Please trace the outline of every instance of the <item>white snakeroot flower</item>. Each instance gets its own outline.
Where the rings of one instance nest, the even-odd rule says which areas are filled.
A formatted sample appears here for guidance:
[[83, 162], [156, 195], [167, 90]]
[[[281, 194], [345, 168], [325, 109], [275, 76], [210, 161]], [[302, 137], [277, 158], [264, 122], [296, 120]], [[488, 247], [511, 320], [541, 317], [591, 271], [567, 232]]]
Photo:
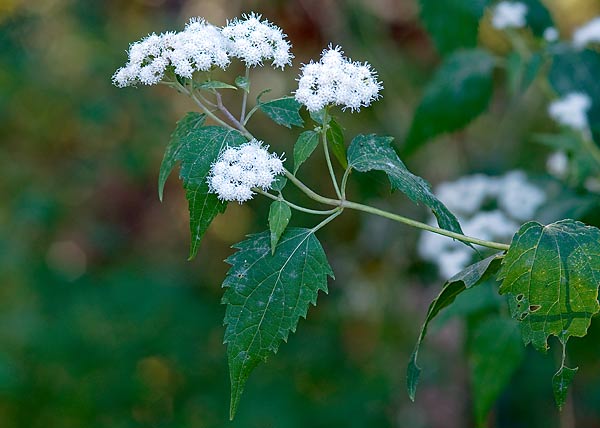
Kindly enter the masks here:
[[242, 19], [236, 18], [228, 23], [222, 30], [222, 34], [228, 41], [229, 54], [244, 61], [248, 67], [254, 67], [258, 65], [262, 65], [264, 60], [272, 60], [272, 65], [283, 69], [287, 65], [291, 65], [291, 61], [293, 56], [290, 52], [291, 44], [286, 40], [286, 36], [279, 27], [266, 20], [261, 21], [261, 15], [253, 13], [247, 15], [243, 15]]
[[528, 181], [526, 174], [522, 171], [512, 171], [503, 176], [502, 183], [499, 187], [498, 204], [503, 210], [506, 213], [513, 218], [520, 221], [524, 221], [532, 219], [538, 209], [546, 200], [546, 193], [538, 187]]
[[357, 111], [362, 107], [366, 107], [380, 97], [379, 92], [382, 88], [382, 84], [377, 81], [377, 74], [368, 63], [353, 62], [349, 59], [343, 56], [343, 52], [339, 46], [335, 48], [330, 47], [322, 52], [321, 60], [317, 63], [312, 61], [302, 66], [298, 87], [295, 93], [296, 100], [307, 107], [309, 111], [316, 112], [328, 105], [339, 105], [344, 109], [349, 108], [353, 111]]
[[592, 104], [591, 98], [586, 93], [572, 92], [562, 98], [551, 103], [548, 109], [549, 115], [558, 123], [572, 128], [578, 130], [585, 130], [588, 126], [587, 112], [590, 108]]
[[574, 31], [573, 36], [573, 44], [577, 49], [582, 49], [590, 43], [600, 43], [600, 16], [596, 17]]
[[495, 6], [493, 10], [492, 20], [492, 24], [496, 29], [521, 28], [526, 26], [526, 15], [528, 11], [528, 7], [524, 3], [516, 2], [502, 1]]
[[261, 141], [253, 140], [238, 147], [228, 147], [223, 150], [212, 166], [207, 181], [210, 193], [216, 193], [219, 199], [225, 201], [237, 201], [241, 203], [252, 198], [254, 193], [251, 189], [256, 187], [265, 190], [270, 188], [276, 175], [283, 173], [283, 162], [277, 155], [268, 152], [268, 146], [263, 146]]
[[568, 169], [568, 165], [569, 159], [564, 151], [557, 151], [550, 155], [547, 159], [546, 164], [546, 168], [549, 173], [554, 176], [558, 178], [563, 178], [567, 175]]
[[554, 27], [549, 27], [544, 30], [543, 34], [543, 38], [544, 38], [546, 42], [551, 43], [556, 42], [559, 38], [559, 31]]

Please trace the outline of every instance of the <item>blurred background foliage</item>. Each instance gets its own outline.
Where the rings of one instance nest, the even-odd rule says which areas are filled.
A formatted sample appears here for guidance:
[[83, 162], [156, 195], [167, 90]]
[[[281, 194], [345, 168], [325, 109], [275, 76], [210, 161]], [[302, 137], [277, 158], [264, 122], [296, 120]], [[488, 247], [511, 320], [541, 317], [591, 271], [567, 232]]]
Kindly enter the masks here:
[[[251, 377], [235, 422], [226, 422], [230, 388], [222, 336], [221, 282], [228, 267], [222, 262], [246, 233], [265, 230], [268, 202], [258, 200], [244, 206], [230, 204], [226, 214], [217, 218], [203, 242], [197, 259], [187, 263], [188, 243], [187, 208], [181, 184], [172, 176], [163, 205], [157, 201], [156, 181], [163, 150], [176, 121], [194, 106], [167, 88], [116, 89], [109, 81], [113, 71], [125, 62], [127, 45], [150, 32], [181, 29], [190, 16], [203, 16], [218, 25], [243, 12], [255, 10], [282, 27], [294, 45], [295, 67], [282, 73], [265, 67], [253, 75], [253, 88], [271, 87], [276, 98], [294, 89], [298, 65], [316, 57], [329, 42], [342, 45], [350, 57], [371, 62], [385, 85], [384, 99], [359, 114], [340, 114], [348, 138], [361, 131], [393, 135], [401, 145], [424, 87], [441, 61], [419, 19], [415, 0], [293, 0], [289, 1], [153, 0], [0, 0], [0, 139], [4, 155], [0, 157], [0, 273], [0, 426], [8, 428], [133, 427], [464, 427], [473, 425], [465, 324], [477, 324], [478, 311], [496, 307], [491, 287], [468, 297], [437, 324], [423, 351], [424, 378], [416, 403], [409, 402], [405, 389], [405, 367], [428, 304], [442, 286], [434, 267], [416, 256], [417, 231], [377, 218], [348, 213], [319, 234], [338, 278], [281, 351]], [[547, 100], [535, 89], [514, 97], [506, 91], [502, 75], [490, 109], [465, 131], [440, 137], [404, 159], [413, 171], [434, 183], [477, 172], [497, 174], [516, 167], [549, 181], [544, 165], [549, 149], [532, 141], [532, 133], [555, 129], [544, 113]], [[587, 338], [571, 340], [571, 358], [581, 367], [573, 388], [573, 403], [561, 416], [554, 407], [550, 381], [558, 357], [539, 355], [528, 349], [522, 364], [490, 416], [490, 426], [517, 427], [600, 426], [600, 328], [595, 321]], [[363, 176], [350, 187], [351, 197], [426, 220], [426, 211], [389, 192], [384, 176]], [[597, 0], [547, 0], [562, 33], [600, 13]], [[250, 128], [279, 152], [290, 153], [298, 132], [275, 127], [258, 114]], [[506, 40], [483, 21], [479, 41], [497, 53], [507, 50]], [[303, 166], [303, 177], [322, 193], [332, 193], [320, 180], [325, 166], [320, 160]], [[293, 224], [310, 224], [314, 219], [295, 214]], [[600, 226], [600, 215], [592, 211], [584, 220]]]

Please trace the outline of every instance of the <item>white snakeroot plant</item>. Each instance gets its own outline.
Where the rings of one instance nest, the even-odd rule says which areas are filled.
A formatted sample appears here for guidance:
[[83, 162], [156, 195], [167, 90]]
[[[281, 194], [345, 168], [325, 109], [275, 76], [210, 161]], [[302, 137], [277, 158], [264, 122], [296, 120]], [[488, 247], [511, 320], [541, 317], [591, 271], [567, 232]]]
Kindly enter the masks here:
[[585, 48], [588, 44], [595, 43], [600, 43], [600, 16], [589, 21], [585, 24], [577, 28], [573, 33], [573, 44], [576, 48], [581, 49]]
[[[497, 291], [508, 299], [510, 316], [519, 323], [524, 343], [546, 352], [550, 336], [558, 337], [563, 349], [560, 367], [552, 382], [558, 407], [565, 403], [568, 386], [577, 370], [566, 366], [566, 347], [569, 336], [585, 337], [593, 315], [599, 313], [598, 282], [600, 275], [600, 230], [571, 219], [544, 225], [531, 220], [549, 196], [518, 170], [496, 177], [477, 175], [438, 185], [436, 196], [427, 182], [409, 171], [392, 145], [393, 138], [369, 133], [346, 140], [337, 115], [348, 109], [354, 113], [378, 100], [383, 87], [371, 65], [346, 59], [340, 47], [324, 49], [319, 60], [302, 65], [294, 94], [263, 102], [258, 94], [254, 107], [249, 106], [251, 71], [267, 62], [279, 69], [291, 64], [290, 42], [280, 28], [252, 12], [218, 27], [198, 17], [190, 20], [183, 31], [152, 34], [130, 46], [127, 63], [112, 76], [116, 87], [163, 84], [190, 98], [200, 112], [191, 112], [178, 122], [164, 156], [159, 175], [159, 197], [162, 201], [165, 182], [178, 162], [190, 212], [190, 259], [196, 255], [202, 238], [216, 216], [225, 211], [228, 201], [245, 202], [259, 195], [271, 200], [267, 230], [233, 246], [237, 251], [226, 260], [231, 267], [224, 281], [225, 333], [231, 383], [231, 419], [236, 412], [244, 386], [254, 367], [277, 351], [323, 290], [333, 273], [316, 233], [348, 210], [361, 211], [426, 231], [419, 244], [420, 255], [438, 265], [442, 275], [449, 278], [429, 310], [408, 367], [407, 385], [410, 398], [414, 400], [420, 371], [416, 359], [429, 322], [461, 293], [483, 283], [501, 282]], [[571, 72], [574, 66], [600, 64], [593, 51], [574, 51], [572, 47], [542, 42], [542, 29], [554, 26], [550, 21], [537, 28], [535, 46], [543, 51], [533, 53], [519, 32], [507, 32], [514, 48], [509, 61], [480, 49], [461, 49], [448, 55], [418, 105], [404, 145], [413, 148], [440, 134], [460, 130], [485, 110], [493, 96], [493, 77], [499, 67], [510, 73], [513, 86], [523, 89], [547, 80], [535, 77], [540, 70], [549, 70], [551, 98], [561, 98], [549, 105], [550, 116], [570, 129], [561, 129], [562, 134], [546, 138], [555, 149], [568, 152], [570, 164], [585, 163], [583, 171], [600, 171], [600, 149], [593, 140], [598, 123], [592, 107], [597, 95], [578, 93], [581, 83], [572, 81], [578, 76], [593, 76], [582, 86], [594, 91], [600, 71]], [[429, 209], [434, 217], [426, 223], [349, 199], [350, 176], [376, 170], [387, 175], [392, 188]], [[285, 151], [294, 155], [287, 161], [278, 156], [252, 134], [250, 121], [258, 111], [280, 126], [306, 128]], [[314, 155], [319, 145], [325, 161], [322, 174], [330, 180], [334, 196], [324, 196], [302, 182], [299, 169]], [[494, 8], [493, 23], [496, 28], [507, 29], [526, 26], [527, 5], [503, 1]], [[226, 82], [214, 80], [214, 69], [226, 69], [231, 61], [241, 61], [246, 73]], [[514, 373], [520, 360], [494, 356], [485, 372]], [[308, 227], [288, 227], [294, 210], [322, 218]], [[500, 388], [477, 407], [477, 421], [482, 425]], [[236, 91], [240, 99], [234, 110], [223, 102], [222, 91]], [[289, 201], [287, 186], [293, 186], [307, 201]], [[447, 29], [433, 38], [447, 54]], [[422, 0], [423, 4], [434, 1], [435, 8], [425, 8], [424, 18], [441, 10], [436, 0]], [[446, 20], [450, 28], [459, 24], [444, 16], [434, 16], [435, 23]], [[500, 319], [509, 330], [500, 333], [513, 335], [512, 320]], [[474, 26], [462, 35], [477, 35], [478, 20], [472, 21]], [[581, 187], [597, 177], [579, 176]], [[563, 170], [564, 158], [558, 159], [552, 169]], [[470, 265], [488, 250], [493, 254]], [[497, 382], [506, 386], [510, 376]], [[473, 374], [474, 382], [486, 382]], [[429, 30], [440, 31], [437, 23]]]

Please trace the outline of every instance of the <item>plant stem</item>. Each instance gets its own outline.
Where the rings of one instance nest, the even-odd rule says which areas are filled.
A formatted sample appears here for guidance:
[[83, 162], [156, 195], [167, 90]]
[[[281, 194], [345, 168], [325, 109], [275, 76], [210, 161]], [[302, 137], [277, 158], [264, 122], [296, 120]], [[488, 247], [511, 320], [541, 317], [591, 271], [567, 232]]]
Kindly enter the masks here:
[[[248, 90], [243, 90], [243, 95], [241, 111], [240, 118], [239, 122], [245, 125], [246, 108], [248, 95], [249, 95], [250, 87], [248, 87]], [[250, 69], [247, 65], [246, 67], [245, 76], [246, 81], [249, 82], [249, 73]]]
[[315, 210], [300, 206], [295, 204], [288, 201], [282, 196], [277, 196], [267, 192], [259, 188], [253, 188], [252, 190], [257, 193], [267, 197], [273, 200], [278, 201], [284, 202], [286, 204], [291, 208], [299, 211], [311, 214], [320, 215], [328, 215], [333, 213], [339, 210], [339, 208], [335, 208], [328, 210]]
[[342, 195], [339, 188], [336, 176], [334, 171], [329, 152], [328, 144], [326, 135], [328, 127], [327, 123], [328, 121], [328, 113], [326, 108], [323, 117], [323, 126], [321, 131], [324, 150], [325, 157], [327, 164], [332, 183], [334, 187], [336, 194], [340, 200], [342, 199]]
[[341, 200], [328, 198], [320, 195], [315, 192], [307, 186], [295, 176], [290, 172], [286, 169], [284, 169], [284, 173], [286, 177], [304, 193], [310, 198], [318, 202], [329, 205], [337, 206], [341, 206]]
[[326, 225], [333, 220], [343, 212], [343, 208], [339, 207], [335, 209], [335, 212], [320, 223], [314, 227], [312, 229], [312, 233], [314, 233]]
[[588, 151], [598, 166], [600, 167], [600, 147], [597, 146], [594, 141], [589, 130], [587, 130], [582, 132], [582, 140], [584, 148]]
[[250, 132], [239, 122], [223, 104], [221, 95], [216, 89], [214, 92], [216, 97], [217, 103], [217, 107], [234, 126], [236, 128], [248, 139], [250, 140], [254, 138]]
[[352, 168], [348, 167], [344, 173], [341, 184], [342, 199], [345, 200], [346, 198], [346, 193], [347, 181], [352, 170]]
[[218, 117], [196, 97], [196, 95], [191, 92], [177, 81], [174, 87], [175, 87], [191, 98], [201, 109], [202, 111], [214, 121], [220, 125], [225, 127], [229, 129], [234, 129], [234, 128], [222, 120]]

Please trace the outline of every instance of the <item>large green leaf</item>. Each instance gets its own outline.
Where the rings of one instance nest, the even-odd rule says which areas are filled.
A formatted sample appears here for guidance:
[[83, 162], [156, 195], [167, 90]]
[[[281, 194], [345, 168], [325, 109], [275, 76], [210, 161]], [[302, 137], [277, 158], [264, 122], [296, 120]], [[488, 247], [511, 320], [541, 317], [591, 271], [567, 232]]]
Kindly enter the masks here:
[[446, 282], [437, 298], [430, 304], [426, 318], [407, 368], [407, 387], [410, 399], [414, 401], [421, 369], [417, 364], [418, 353], [422, 342], [426, 336], [429, 323], [433, 320], [440, 311], [454, 302], [455, 298], [461, 293], [466, 290], [480, 284], [496, 272], [500, 267], [502, 256], [501, 254], [496, 254], [469, 266]]
[[453, 51], [459, 48], [471, 48], [477, 45], [479, 22], [483, 15], [485, 8], [490, 2], [489, 0], [420, 0], [420, 16], [434, 43], [440, 53], [445, 54]]
[[428, 183], [423, 179], [411, 173], [402, 162], [391, 145], [394, 137], [380, 137], [374, 134], [368, 135], [358, 135], [352, 141], [348, 150], [348, 161], [350, 167], [360, 172], [375, 170], [383, 171], [387, 174], [393, 188], [401, 191], [416, 203], [421, 202], [431, 209], [438, 221], [440, 227], [462, 234], [460, 225], [454, 215], [433, 194]]
[[600, 284], [600, 230], [572, 220], [562, 220], [546, 226], [533, 222], [525, 223], [515, 235], [505, 258], [498, 278], [503, 281], [499, 290], [501, 294], [509, 294], [509, 304], [512, 316], [520, 322], [523, 341], [527, 344], [531, 343], [537, 350], [545, 352], [548, 348], [547, 339], [554, 334], [564, 345], [570, 336], [582, 337], [586, 335], [592, 317], [600, 308], [598, 302], [598, 288]]
[[522, 362], [524, 355], [524, 350], [521, 341], [518, 325], [514, 320], [494, 316], [483, 321], [477, 326], [469, 343], [469, 357], [471, 369], [471, 378], [474, 413], [478, 426], [483, 426], [488, 413], [509, 382], [514, 373]]
[[182, 140], [181, 146], [174, 157], [181, 162], [180, 178], [182, 179], [189, 206], [191, 239], [190, 258], [194, 257], [197, 253], [198, 247], [202, 237], [217, 214], [221, 213], [225, 210], [226, 204], [218, 199], [216, 195], [209, 192], [207, 178], [211, 165], [216, 159], [223, 148], [227, 146], [233, 147], [238, 146], [246, 142], [244, 136], [237, 131], [217, 126], [210, 126], [197, 129], [190, 132]]
[[259, 104], [259, 108], [277, 124], [285, 126], [289, 128], [293, 125], [301, 127], [305, 124], [299, 113], [301, 106], [301, 104], [292, 97], [286, 97]]
[[160, 168], [158, 180], [158, 192], [160, 201], [163, 201], [163, 196], [164, 186], [169, 176], [177, 161], [178, 152], [180, 151], [190, 133], [202, 127], [205, 121], [206, 115], [194, 112], [189, 112], [179, 121], [178, 121], [165, 152]]
[[433, 79], [426, 88], [424, 96], [416, 110], [406, 141], [404, 149], [408, 152], [413, 150], [428, 140], [443, 133], [455, 131], [463, 128], [486, 109], [490, 101], [493, 91], [493, 78], [494, 58], [483, 50], [457, 51], [447, 58], [436, 73]]
[[301, 164], [305, 162], [315, 150], [319, 143], [319, 139], [320, 133], [310, 130], [301, 133], [297, 140], [293, 150], [294, 168], [294, 175], [299, 168]]
[[231, 384], [231, 400], [230, 417], [234, 416], [245, 384], [252, 370], [270, 355], [277, 352], [280, 342], [287, 340], [290, 331], [294, 332], [300, 317], [305, 317], [310, 303], [316, 304], [318, 290], [327, 292], [327, 276], [334, 276], [322, 247], [311, 229], [295, 228], [288, 228], [280, 239], [274, 255], [271, 254], [271, 242], [269, 231], [254, 235], [234, 247], [240, 250], [226, 260], [231, 266], [223, 285], [226, 289], [222, 302], [227, 305], [224, 323], [226, 324], [225, 341], [227, 347]]

